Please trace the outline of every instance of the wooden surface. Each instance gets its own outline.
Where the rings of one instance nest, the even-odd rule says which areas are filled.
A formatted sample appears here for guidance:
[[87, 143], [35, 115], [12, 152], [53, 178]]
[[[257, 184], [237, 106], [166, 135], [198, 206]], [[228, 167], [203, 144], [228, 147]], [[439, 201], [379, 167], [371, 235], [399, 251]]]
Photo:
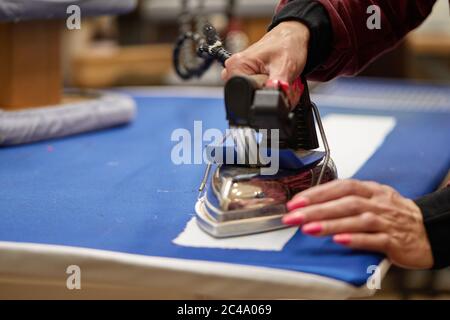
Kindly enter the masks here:
[[173, 44], [156, 44], [154, 45], [131, 46], [127, 47], [91, 48], [80, 54], [75, 58], [72, 66], [73, 72], [73, 80], [75, 85], [81, 87], [99, 88], [136, 82], [140, 79], [159, 78], [165, 77], [172, 68], [172, 56]]
[[32, 21], [31, 22], [9, 23], [0, 23], [0, 41], [1, 45], [0, 56], [0, 108], [8, 110], [15, 110], [57, 104], [61, 101], [62, 83], [60, 60], [60, 21]]
[[417, 54], [424, 54], [440, 56], [446, 57], [450, 60], [450, 36], [447, 32], [446, 34], [410, 34], [407, 38], [407, 44], [410, 49]]
[[[74, 86], [94, 88], [109, 87], [119, 85], [141, 85], [158, 84], [163, 83], [173, 69], [172, 60], [173, 43], [163, 43], [161, 44], [138, 45], [122, 47], [91, 47], [76, 55], [73, 61], [71, 69], [71, 76]], [[254, 18], [242, 20], [242, 29], [248, 35], [250, 44], [256, 42], [264, 35], [271, 20], [268, 18]]]
[[243, 30], [247, 35], [249, 39], [249, 43], [252, 44], [256, 42], [262, 38], [266, 33], [268, 28], [271, 23], [271, 18], [251, 18], [243, 20]]

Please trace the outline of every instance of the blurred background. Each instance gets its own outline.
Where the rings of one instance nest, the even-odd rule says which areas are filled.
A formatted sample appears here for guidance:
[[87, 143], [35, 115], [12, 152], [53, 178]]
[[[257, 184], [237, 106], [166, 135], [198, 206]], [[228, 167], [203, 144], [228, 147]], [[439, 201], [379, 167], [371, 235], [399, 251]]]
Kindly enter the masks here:
[[[220, 65], [212, 69], [203, 79], [182, 82], [175, 76], [172, 67], [172, 52], [174, 41], [185, 23], [191, 15], [206, 16], [221, 33], [229, 49], [235, 52], [244, 49], [264, 35], [272, 17], [277, 0], [150, 0], [140, 0], [138, 8], [133, 12], [124, 16], [83, 19], [82, 30], [66, 31], [64, 35], [65, 85], [91, 88], [122, 86], [169, 85], [177, 84], [192, 85], [220, 85]], [[448, 0], [438, 0], [431, 15], [421, 27], [409, 35], [400, 46], [368, 67], [360, 76], [397, 78], [446, 83], [450, 83], [450, 25]]]

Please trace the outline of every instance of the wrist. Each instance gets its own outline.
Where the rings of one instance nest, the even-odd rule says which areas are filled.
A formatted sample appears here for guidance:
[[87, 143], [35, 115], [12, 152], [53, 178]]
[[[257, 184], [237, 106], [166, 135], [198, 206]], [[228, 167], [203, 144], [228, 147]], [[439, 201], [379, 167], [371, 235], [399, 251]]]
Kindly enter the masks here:
[[450, 223], [450, 188], [446, 188], [416, 200], [415, 201], [423, 216], [423, 221], [430, 247], [431, 247], [433, 258], [433, 269], [441, 269], [450, 265], [450, 248], [448, 244], [450, 240], [450, 234], [448, 230]]

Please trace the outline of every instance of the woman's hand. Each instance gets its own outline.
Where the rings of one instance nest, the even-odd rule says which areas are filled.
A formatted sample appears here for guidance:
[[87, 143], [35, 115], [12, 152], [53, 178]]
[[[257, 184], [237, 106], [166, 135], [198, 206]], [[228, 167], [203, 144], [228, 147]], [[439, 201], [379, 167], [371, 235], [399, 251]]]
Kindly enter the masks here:
[[433, 258], [432, 253], [423, 222], [423, 218], [420, 210], [414, 202], [401, 196], [400, 194], [390, 187], [373, 182], [364, 182], [353, 180], [338, 180], [309, 189], [295, 196], [288, 204], [289, 214], [284, 217], [283, 222], [289, 225], [302, 225], [302, 232], [309, 235], [316, 236], [334, 235], [333, 241], [351, 248], [381, 252], [387, 255], [394, 264], [401, 267], [415, 269], [425, 269], [433, 267]]
[[299, 22], [293, 21], [290, 21], [281, 23], [270, 31], [260, 40], [242, 52], [235, 54], [226, 61], [222, 76], [225, 81], [235, 75], [247, 75], [262, 74], [269, 75], [269, 79], [284, 81], [291, 83], [301, 74], [305, 66], [308, 52], [309, 30], [306, 26]]

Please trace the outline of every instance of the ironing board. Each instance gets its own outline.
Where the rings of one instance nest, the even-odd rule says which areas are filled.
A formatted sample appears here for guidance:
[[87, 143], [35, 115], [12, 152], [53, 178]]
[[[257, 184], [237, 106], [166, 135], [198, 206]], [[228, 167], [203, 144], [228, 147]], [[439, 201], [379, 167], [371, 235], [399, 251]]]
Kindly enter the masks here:
[[[383, 256], [367, 252], [356, 252], [335, 244], [328, 238], [314, 238], [296, 232], [279, 251], [190, 247], [173, 243], [193, 217], [198, 185], [205, 167], [201, 165], [174, 165], [169, 158], [173, 147], [171, 135], [175, 128], [193, 129], [193, 121], [202, 120], [204, 128], [226, 128], [221, 89], [207, 89], [155, 88], [126, 90], [138, 103], [139, 116], [133, 125], [56, 140], [0, 149], [0, 298], [14, 297], [87, 298], [95, 297], [160, 298], [351, 298], [368, 296], [375, 291], [365, 285], [370, 276], [369, 266], [378, 266], [382, 277], [388, 269], [389, 263]], [[436, 189], [450, 168], [450, 88], [443, 86], [422, 86], [405, 83], [356, 79], [336, 81], [315, 91], [311, 98], [318, 104], [326, 123], [328, 117], [353, 116], [395, 119], [392, 128], [353, 176], [359, 179], [369, 179], [390, 185], [412, 199]], [[75, 264], [81, 268], [81, 290], [66, 290], [66, 268]], [[331, 147], [336, 149], [341, 137], [336, 133]], [[348, 159], [356, 157], [357, 150], [348, 153]], [[359, 130], [354, 136], [364, 136], [364, 130]]]

